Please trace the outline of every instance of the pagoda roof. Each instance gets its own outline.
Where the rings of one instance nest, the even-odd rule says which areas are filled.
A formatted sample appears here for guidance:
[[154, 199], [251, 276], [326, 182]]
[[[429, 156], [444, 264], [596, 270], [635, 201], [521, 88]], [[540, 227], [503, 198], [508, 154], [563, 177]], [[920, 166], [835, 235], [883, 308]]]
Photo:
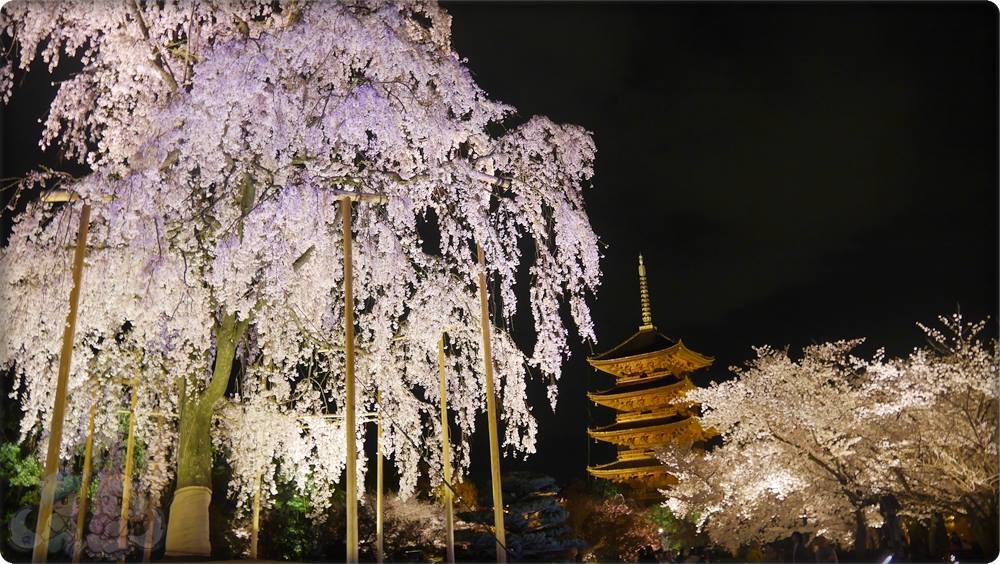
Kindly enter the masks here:
[[619, 460], [609, 463], [588, 468], [588, 473], [596, 477], [619, 482], [629, 482], [637, 479], [647, 486], [658, 487], [665, 487], [677, 483], [676, 478], [666, 472], [665, 468], [656, 458], [646, 458], [633, 460]]
[[604, 391], [586, 394], [592, 402], [620, 411], [651, 410], [670, 406], [675, 404], [679, 407], [678, 400], [688, 391], [694, 387], [688, 378], [676, 379], [656, 378], [645, 378], [636, 383], [618, 385]]
[[646, 448], [651, 448], [684, 438], [702, 434], [697, 420], [686, 414], [676, 414], [670, 416], [647, 419], [622, 421], [603, 427], [595, 429], [588, 429], [588, 436], [594, 439], [627, 447], [631, 449]]
[[594, 398], [613, 398], [646, 392], [682, 388], [684, 383], [689, 381], [684, 379], [668, 378], [665, 374], [657, 377], [648, 377], [638, 381], [633, 381], [619, 384], [607, 389], [587, 394]]
[[711, 365], [714, 361], [714, 357], [709, 357], [688, 349], [680, 339], [675, 341], [664, 335], [654, 328], [642, 328], [622, 343], [605, 352], [588, 358], [588, 362], [595, 368], [618, 377], [632, 378], [638, 375], [652, 377], [669, 373], [679, 376]]
[[617, 460], [604, 464], [591, 467], [588, 469], [602, 471], [610, 471], [633, 470], [642, 468], [646, 468], [666, 473], [664, 465], [658, 460], [652, 457], [628, 460]]
[[614, 360], [663, 350], [674, 346], [678, 341], [664, 335], [654, 328], [641, 329], [623, 342], [607, 351], [590, 357], [589, 360], [594, 361]]
[[653, 427], [681, 422], [691, 417], [688, 415], [673, 415], [671, 416], [657, 418], [614, 423], [606, 426], [595, 428], [590, 432], [597, 433], [612, 433], [649, 427]]

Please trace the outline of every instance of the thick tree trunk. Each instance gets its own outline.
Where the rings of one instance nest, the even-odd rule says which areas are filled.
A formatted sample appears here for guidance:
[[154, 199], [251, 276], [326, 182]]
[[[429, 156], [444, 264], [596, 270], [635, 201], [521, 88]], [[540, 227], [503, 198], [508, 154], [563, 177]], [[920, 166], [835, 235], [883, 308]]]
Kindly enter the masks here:
[[209, 506], [211, 498], [211, 476], [213, 452], [211, 438], [212, 421], [215, 407], [224, 394], [228, 384], [237, 345], [247, 326], [247, 321], [237, 322], [234, 316], [226, 314], [216, 330], [216, 343], [217, 351], [212, 379], [202, 394], [188, 394], [181, 405], [178, 457], [177, 484], [169, 515], [166, 539], [166, 557], [209, 558], [211, 553], [209, 537]]

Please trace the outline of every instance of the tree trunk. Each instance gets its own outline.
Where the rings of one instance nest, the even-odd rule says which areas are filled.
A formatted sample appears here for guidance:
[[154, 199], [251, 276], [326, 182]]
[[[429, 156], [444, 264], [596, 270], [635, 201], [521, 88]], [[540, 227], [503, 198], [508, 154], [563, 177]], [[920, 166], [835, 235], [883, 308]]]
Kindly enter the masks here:
[[225, 314], [216, 329], [216, 346], [217, 350], [212, 380], [201, 394], [189, 393], [181, 406], [176, 490], [170, 508], [166, 539], [166, 557], [208, 558], [212, 552], [209, 537], [209, 506], [211, 499], [211, 477], [213, 452], [211, 438], [212, 421], [215, 407], [224, 394], [228, 384], [237, 345], [246, 328], [248, 321], [237, 322], [234, 315]]
[[910, 539], [911, 561], [916, 562], [921, 562], [931, 560], [930, 556], [930, 543], [929, 539], [930, 535], [928, 528], [925, 524], [919, 521], [911, 521], [907, 531]]
[[942, 514], [936, 512], [932, 517], [929, 535], [929, 558], [935, 560], [941, 560], [946, 557], [948, 549], [948, 537]]
[[998, 555], [998, 530], [997, 526], [998, 518], [995, 505], [985, 512], [970, 512], [970, 526], [974, 541], [977, 543], [982, 551], [981, 555], [984, 561], [995, 561]]
[[214, 405], [210, 405], [205, 398], [196, 397], [189, 400], [183, 411], [180, 423], [180, 430], [178, 456], [177, 489], [192, 486], [211, 487], [212, 448], [211, 437], [211, 428]]
[[854, 547], [855, 559], [858, 561], [865, 561], [867, 546], [867, 526], [864, 516], [864, 512], [862, 508], [855, 509], [855, 524]]

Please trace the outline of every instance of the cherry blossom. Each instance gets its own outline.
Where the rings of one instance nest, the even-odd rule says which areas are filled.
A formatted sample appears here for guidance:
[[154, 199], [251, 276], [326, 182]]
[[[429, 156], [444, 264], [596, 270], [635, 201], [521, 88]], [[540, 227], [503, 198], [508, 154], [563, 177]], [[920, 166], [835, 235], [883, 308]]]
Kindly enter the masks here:
[[665, 449], [659, 456], [681, 483], [666, 492], [668, 506], [680, 515], [695, 516], [714, 541], [734, 550], [740, 545], [781, 539], [796, 531], [821, 534], [845, 547], [863, 541], [863, 528], [882, 526], [877, 504], [890, 495], [901, 503], [900, 514], [927, 521], [936, 513], [968, 516], [983, 547], [996, 546], [996, 535], [990, 533], [997, 514], [997, 450], [998, 400], [997, 373], [1000, 363], [995, 342], [985, 343], [979, 336], [985, 323], [967, 325], [959, 316], [941, 319], [945, 331], [923, 327], [930, 344], [900, 359], [887, 359], [881, 350], [868, 360], [852, 354], [860, 339], [808, 346], [797, 361], [785, 350], [757, 348], [757, 358], [742, 368], [733, 368], [736, 379], [689, 392], [687, 399], [702, 404], [704, 424], [721, 432], [724, 444], [707, 452], [682, 448]]
[[[389, 203], [354, 205], [354, 274], [360, 404], [391, 417], [383, 449], [400, 471], [403, 496], [415, 489], [419, 459], [428, 460], [434, 477], [440, 463], [436, 341], [448, 333], [448, 397], [464, 442], [456, 450], [458, 470], [467, 467], [476, 414], [485, 409], [476, 289], [475, 245], [482, 245], [493, 302], [493, 346], [506, 448], [515, 453], [532, 453], [537, 426], [525, 397], [529, 368], [554, 383], [570, 349], [560, 308], [566, 303], [581, 338], [595, 338], [587, 301], [599, 285], [598, 243], [585, 212], [582, 191], [592, 177], [595, 148], [590, 132], [541, 117], [524, 118], [480, 89], [450, 44], [450, 17], [435, 4], [234, 2], [148, 3], [25, 2], [5, 8], [3, 30], [16, 41], [16, 67], [24, 71], [36, 57], [54, 67], [65, 57], [78, 58], [84, 69], [60, 87], [45, 123], [42, 146], [53, 144], [94, 171], [83, 179], [55, 179], [80, 200], [61, 206], [33, 204], [18, 218], [0, 260], [0, 359], [24, 383], [22, 435], [37, 433], [48, 419], [69, 284], [69, 250], [83, 201], [93, 208], [70, 391], [69, 419], [79, 430], [89, 405], [86, 386], [141, 372], [137, 433], [156, 460], [144, 466], [143, 483], [156, 490], [168, 484], [209, 486], [212, 440], [228, 454], [236, 469], [231, 491], [245, 508], [258, 474], [270, 489], [279, 471], [324, 495], [340, 477], [345, 446], [337, 429], [344, 402], [341, 207], [344, 192], [378, 193]], [[537, 339], [528, 353], [506, 330], [519, 311], [530, 311]], [[530, 275], [529, 307], [519, 305], [514, 280]], [[83, 440], [79, 431], [64, 439], [64, 458]], [[359, 424], [356, 446], [361, 453], [367, 430]]]

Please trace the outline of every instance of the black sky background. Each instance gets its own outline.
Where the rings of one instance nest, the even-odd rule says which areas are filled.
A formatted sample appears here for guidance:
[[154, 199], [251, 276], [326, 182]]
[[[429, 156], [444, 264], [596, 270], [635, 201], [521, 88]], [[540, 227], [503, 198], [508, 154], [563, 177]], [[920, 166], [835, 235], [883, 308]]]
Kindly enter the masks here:
[[[897, 355], [924, 342], [915, 322], [932, 322], [937, 315], [961, 311], [971, 319], [998, 315], [998, 10], [989, 3], [868, 4], [448, 3], [455, 47], [486, 92], [526, 114], [544, 114], [559, 122], [580, 124], [594, 133], [598, 150], [594, 187], [585, 193], [592, 224], [604, 244], [603, 284], [593, 306], [601, 352], [631, 335], [640, 324], [636, 256], [646, 256], [655, 324], [666, 334], [717, 360], [696, 382], [727, 379], [729, 366], [750, 360], [754, 345], [790, 346], [795, 351], [810, 343], [861, 336]], [[584, 362], [590, 348], [573, 338], [573, 354], [562, 375], [558, 408], [553, 413], [546, 404], [543, 381], [529, 389], [539, 423], [538, 453], [523, 461], [504, 459], [504, 470], [526, 468], [552, 474], [564, 482], [585, 476], [585, 466], [612, 460], [612, 448], [587, 442], [586, 425], [607, 422], [611, 414], [589, 408], [584, 392], [609, 384]], [[3, 177], [17, 176], [41, 164], [69, 168], [36, 148], [41, 118], [53, 93], [46, 70], [36, 65], [3, 113]], [[485, 487], [490, 472], [484, 419], [473, 441], [473, 478]], [[522, 333], [518, 341], [530, 347], [533, 339]]]
[[[449, 3], [455, 47], [486, 92], [527, 114], [540, 114], [592, 130], [598, 148], [594, 188], [585, 193], [592, 224], [604, 244], [603, 285], [593, 308], [601, 352], [630, 336], [640, 325], [636, 256], [643, 252], [648, 268], [654, 322], [664, 333], [717, 360], [696, 382], [727, 379], [728, 367], [753, 358], [752, 345], [791, 346], [794, 352], [811, 343], [863, 336], [895, 355], [925, 342], [916, 324], [960, 310], [970, 318], [996, 317], [998, 285], [997, 9], [990, 4], [763, 4]], [[537, 454], [524, 463], [505, 461], [505, 469], [520, 467], [548, 472], [565, 481], [585, 476], [585, 466], [612, 460], [612, 447], [587, 440], [584, 426], [609, 422], [609, 410], [589, 407], [584, 393], [610, 384], [584, 362], [589, 349], [577, 341], [560, 383], [560, 401], [554, 414], [546, 407], [541, 384], [532, 389], [540, 428]], [[474, 475], [488, 478], [488, 456], [474, 457]], [[475, 450], [486, 453], [485, 434], [478, 434]]]

